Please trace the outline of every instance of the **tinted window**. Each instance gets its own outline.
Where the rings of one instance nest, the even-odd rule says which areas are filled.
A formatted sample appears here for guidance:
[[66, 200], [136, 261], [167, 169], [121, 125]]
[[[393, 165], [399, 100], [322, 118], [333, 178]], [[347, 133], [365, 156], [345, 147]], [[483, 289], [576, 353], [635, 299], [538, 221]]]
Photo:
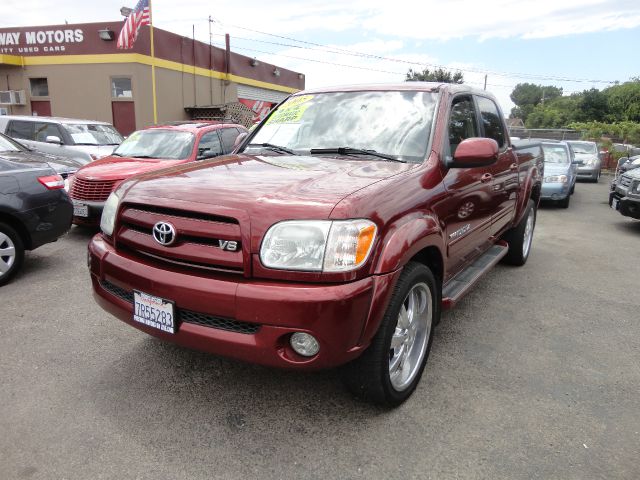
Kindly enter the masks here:
[[218, 134], [216, 130], [206, 133], [202, 136], [198, 145], [198, 156], [207, 157], [211, 157], [223, 154], [222, 153], [222, 146]]
[[55, 136], [62, 140], [62, 136], [57, 126], [57, 125], [49, 123], [34, 123], [35, 127], [35, 140], [41, 142], [46, 142], [46, 136]]
[[30, 78], [30, 90], [32, 96], [49, 96], [48, 83], [47, 78]]
[[34, 139], [34, 122], [16, 121], [11, 121], [7, 130], [7, 135], [11, 137], [19, 139], [32, 140]]
[[484, 129], [484, 137], [495, 139], [501, 149], [504, 145], [505, 141], [505, 133], [499, 111], [495, 103], [490, 99], [483, 97], [477, 97], [478, 104]]
[[239, 134], [237, 128], [225, 128], [220, 130], [220, 134], [222, 141], [224, 149], [224, 153], [230, 153], [233, 149], [234, 144], [235, 140]]
[[475, 107], [471, 97], [460, 97], [455, 99], [452, 106], [449, 124], [449, 132], [450, 154], [453, 156], [458, 145], [464, 140], [468, 138], [479, 137], [476, 119]]

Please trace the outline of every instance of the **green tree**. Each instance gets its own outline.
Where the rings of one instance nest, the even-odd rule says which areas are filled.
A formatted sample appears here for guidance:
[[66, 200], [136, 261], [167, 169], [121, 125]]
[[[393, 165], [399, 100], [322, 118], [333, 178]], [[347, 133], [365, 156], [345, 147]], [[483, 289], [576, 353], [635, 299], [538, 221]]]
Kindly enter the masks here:
[[424, 81], [448, 83], [461, 84], [465, 81], [462, 72], [459, 71], [453, 72], [440, 68], [432, 70], [425, 68], [421, 73], [410, 69], [406, 75], [405, 81]]
[[640, 122], [640, 78], [635, 77], [631, 81], [610, 87], [604, 90], [604, 95], [607, 101], [609, 111], [608, 112], [607, 119], [611, 121], [627, 121]]
[[583, 91], [579, 104], [579, 112], [577, 120], [588, 121], [594, 121], [599, 122], [604, 121], [607, 116], [609, 108], [608, 107], [607, 96], [598, 89], [592, 88], [593, 89]]
[[542, 103], [546, 103], [562, 96], [562, 89], [554, 86], [546, 86], [527, 83], [520, 83], [515, 86], [510, 96], [516, 107], [513, 108], [511, 114], [512, 117], [522, 118], [525, 124], [528, 117], [533, 111], [536, 106]]

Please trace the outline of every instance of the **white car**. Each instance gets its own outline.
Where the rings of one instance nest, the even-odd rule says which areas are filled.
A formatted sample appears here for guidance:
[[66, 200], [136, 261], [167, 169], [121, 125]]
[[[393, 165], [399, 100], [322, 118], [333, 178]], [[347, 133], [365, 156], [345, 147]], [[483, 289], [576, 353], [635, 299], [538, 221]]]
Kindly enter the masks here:
[[19, 116], [9, 115], [0, 117], [0, 132], [35, 150], [73, 159], [84, 165], [94, 160], [111, 154], [116, 147], [122, 142], [123, 138], [117, 130], [110, 124], [105, 122], [54, 117], [28, 116]]

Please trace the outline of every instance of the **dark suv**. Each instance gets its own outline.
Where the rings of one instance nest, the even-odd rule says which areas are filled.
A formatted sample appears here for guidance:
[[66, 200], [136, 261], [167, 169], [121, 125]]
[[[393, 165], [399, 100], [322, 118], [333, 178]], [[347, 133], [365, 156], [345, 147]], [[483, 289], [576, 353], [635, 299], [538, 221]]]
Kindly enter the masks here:
[[55, 241], [70, 228], [72, 216], [72, 205], [64, 188], [64, 179], [46, 163], [21, 163], [0, 151], [0, 286], [8, 283], [22, 265], [25, 250], [32, 250], [44, 244]]

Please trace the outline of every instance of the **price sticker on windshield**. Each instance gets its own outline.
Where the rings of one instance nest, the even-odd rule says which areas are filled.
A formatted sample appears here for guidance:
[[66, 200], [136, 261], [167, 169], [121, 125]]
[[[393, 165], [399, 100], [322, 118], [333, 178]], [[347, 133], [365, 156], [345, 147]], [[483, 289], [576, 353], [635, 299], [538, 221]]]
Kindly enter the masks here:
[[311, 95], [303, 95], [301, 96], [292, 98], [284, 104], [273, 114], [269, 118], [266, 124], [300, 123], [301, 120], [305, 112], [310, 105], [309, 101], [314, 97]]

